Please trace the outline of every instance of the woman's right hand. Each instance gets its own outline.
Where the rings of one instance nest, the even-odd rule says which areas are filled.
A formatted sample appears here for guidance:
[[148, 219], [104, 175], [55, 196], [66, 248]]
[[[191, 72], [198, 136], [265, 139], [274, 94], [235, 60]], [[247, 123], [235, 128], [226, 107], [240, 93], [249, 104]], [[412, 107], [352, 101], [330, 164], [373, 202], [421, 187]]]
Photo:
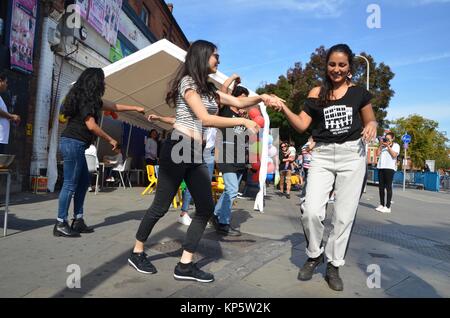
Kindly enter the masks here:
[[114, 151], [119, 148], [120, 148], [120, 146], [118, 142], [116, 140], [112, 139], [109, 142], [112, 147], [113, 152]]
[[256, 134], [257, 134], [260, 128], [260, 126], [255, 122], [249, 119], [243, 119], [245, 120], [244, 123], [245, 126], [251, 133]]

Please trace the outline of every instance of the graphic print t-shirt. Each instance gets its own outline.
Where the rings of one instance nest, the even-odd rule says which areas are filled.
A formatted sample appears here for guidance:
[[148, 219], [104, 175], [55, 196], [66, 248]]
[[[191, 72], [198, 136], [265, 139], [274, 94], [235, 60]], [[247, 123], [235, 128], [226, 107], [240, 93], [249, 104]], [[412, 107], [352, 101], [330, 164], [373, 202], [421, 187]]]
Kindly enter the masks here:
[[330, 105], [324, 106], [320, 106], [318, 98], [308, 98], [305, 104], [304, 111], [312, 118], [313, 126], [312, 134], [314, 141], [318, 142], [333, 143], [343, 143], [349, 141], [353, 141], [361, 138], [361, 133], [363, 129], [363, 125], [360, 115], [360, 110], [371, 102], [372, 96], [370, 92], [363, 88], [358, 86], [350, 86], [346, 94], [341, 99], [330, 101]]

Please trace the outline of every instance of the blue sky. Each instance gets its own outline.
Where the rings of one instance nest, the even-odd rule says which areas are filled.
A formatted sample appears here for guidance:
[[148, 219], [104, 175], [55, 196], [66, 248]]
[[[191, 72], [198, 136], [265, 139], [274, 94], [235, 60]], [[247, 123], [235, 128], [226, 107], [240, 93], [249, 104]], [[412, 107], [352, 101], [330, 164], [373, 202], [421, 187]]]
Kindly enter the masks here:
[[[306, 63], [314, 50], [321, 45], [328, 47], [338, 43], [348, 43], [356, 54], [364, 51], [372, 55], [378, 63], [384, 62], [390, 66], [396, 75], [391, 84], [396, 93], [390, 104], [388, 111], [388, 119], [394, 119], [416, 113], [439, 122], [439, 130], [445, 131], [450, 139], [450, 18], [450, 0], [276, 0], [166, 0], [174, 4], [174, 16], [190, 41], [205, 39], [218, 45], [221, 58], [220, 71], [230, 75], [235, 72], [241, 75], [244, 84], [253, 90], [265, 83], [275, 83], [279, 75], [283, 74], [296, 62]], [[379, 5], [381, 12], [381, 29], [370, 29], [367, 25], [368, 14], [367, 7], [373, 3]]]

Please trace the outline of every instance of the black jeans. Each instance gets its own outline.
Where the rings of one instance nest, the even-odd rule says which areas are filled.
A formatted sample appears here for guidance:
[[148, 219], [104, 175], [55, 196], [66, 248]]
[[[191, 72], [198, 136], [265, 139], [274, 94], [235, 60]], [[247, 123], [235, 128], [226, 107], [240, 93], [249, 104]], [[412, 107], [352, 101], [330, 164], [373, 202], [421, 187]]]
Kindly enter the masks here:
[[163, 143], [160, 155], [160, 164], [157, 187], [155, 197], [151, 206], [147, 211], [142, 220], [135, 238], [141, 242], [145, 242], [148, 238], [153, 228], [160, 218], [166, 214], [183, 179], [184, 179], [195, 203], [196, 208], [196, 212], [188, 229], [185, 240], [183, 244], [183, 249], [191, 253], [195, 253], [199, 242], [204, 232], [208, 221], [214, 213], [214, 205], [211, 188], [211, 181], [206, 163], [175, 163], [171, 157], [172, 149], [179, 141], [174, 141], [169, 138]]
[[[392, 193], [392, 188], [393, 180], [395, 172], [393, 169], [379, 169], [379, 188], [380, 204], [389, 208], [391, 207]], [[385, 188], [387, 191], [387, 201], [385, 201]]]

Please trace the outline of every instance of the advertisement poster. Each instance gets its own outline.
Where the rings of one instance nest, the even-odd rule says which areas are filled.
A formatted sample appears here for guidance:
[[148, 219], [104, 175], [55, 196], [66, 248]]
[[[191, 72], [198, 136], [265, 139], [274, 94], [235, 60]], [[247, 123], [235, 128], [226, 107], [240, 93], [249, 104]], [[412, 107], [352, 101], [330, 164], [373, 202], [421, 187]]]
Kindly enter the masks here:
[[116, 45], [115, 47], [111, 46], [110, 54], [109, 59], [112, 63], [116, 62], [121, 59], [133, 53], [133, 51], [128, 48], [118, 39], [117, 40]]
[[78, 5], [80, 14], [82, 18], [86, 19], [88, 13], [89, 7], [89, 0], [76, 0], [76, 4]]
[[111, 0], [106, 2], [105, 8], [104, 21], [105, 21], [102, 35], [112, 46], [116, 43], [120, 17], [122, 4], [122, 0]]
[[91, 26], [100, 34], [103, 34], [104, 23], [105, 19], [105, 7], [106, 1], [104, 0], [91, 0], [89, 4], [89, 8], [88, 21]]
[[37, 0], [13, 0], [12, 19], [11, 25], [10, 40], [11, 68], [19, 70], [28, 73], [32, 73], [33, 69], [33, 52], [35, 35], [37, 6]]

